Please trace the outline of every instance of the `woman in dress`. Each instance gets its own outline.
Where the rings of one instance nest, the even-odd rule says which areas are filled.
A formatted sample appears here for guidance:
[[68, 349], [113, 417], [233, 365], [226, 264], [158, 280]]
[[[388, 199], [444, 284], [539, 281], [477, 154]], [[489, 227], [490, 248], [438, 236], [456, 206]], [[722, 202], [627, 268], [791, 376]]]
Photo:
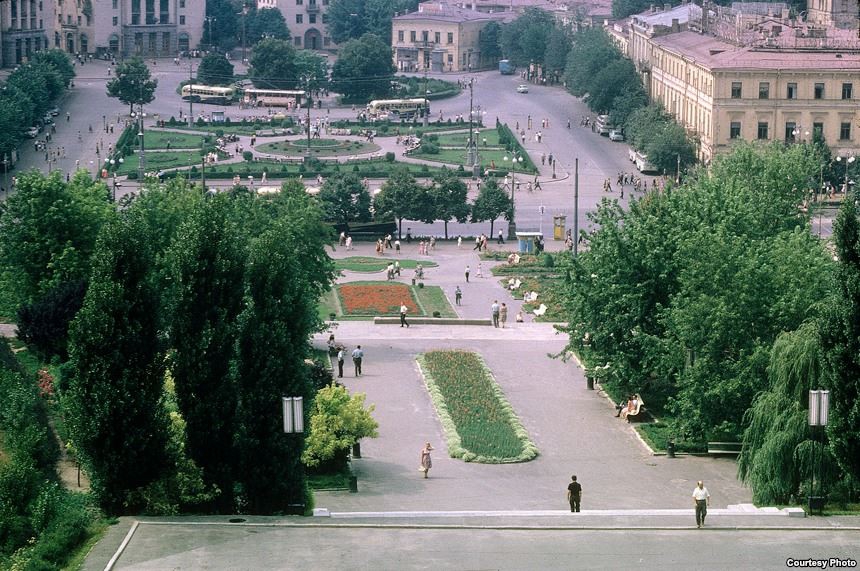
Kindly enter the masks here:
[[426, 443], [420, 454], [420, 463], [421, 469], [424, 474], [424, 478], [428, 478], [428, 473], [432, 465], [431, 452], [433, 448], [429, 442]]

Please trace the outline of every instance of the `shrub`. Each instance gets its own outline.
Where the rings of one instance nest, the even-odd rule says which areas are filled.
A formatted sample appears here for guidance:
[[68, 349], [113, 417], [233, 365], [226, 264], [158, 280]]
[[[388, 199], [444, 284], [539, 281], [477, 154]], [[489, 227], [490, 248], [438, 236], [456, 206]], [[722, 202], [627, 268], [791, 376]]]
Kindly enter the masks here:
[[86, 282], [82, 280], [73, 282], [66, 282], [55, 287], [33, 303], [22, 306], [17, 314], [18, 336], [23, 341], [41, 357], [48, 361], [54, 354], [65, 360], [67, 356], [67, 341], [69, 324], [81, 307], [86, 290]]
[[[441, 316], [441, 312], [437, 310], [435, 311], [433, 311], [432, 316], [435, 318], [440, 318]], [[419, 286], [419, 287], [423, 287], [423, 283], [422, 282]]]
[[544, 267], [549, 268], [553, 268], [555, 265], [555, 261], [553, 255], [545, 252], [542, 256], [542, 262]]
[[434, 155], [439, 153], [440, 149], [438, 144], [431, 141], [421, 142], [421, 149], [424, 153]]
[[386, 162], [392, 163], [396, 161], [396, 157], [394, 152], [386, 152], [385, 157]]
[[253, 153], [249, 150], [245, 150], [242, 154], [243, 159], [247, 162], [251, 162], [253, 159]]
[[199, 117], [195, 123], [198, 127], [202, 127], [206, 126], [206, 123], [202, 117]]

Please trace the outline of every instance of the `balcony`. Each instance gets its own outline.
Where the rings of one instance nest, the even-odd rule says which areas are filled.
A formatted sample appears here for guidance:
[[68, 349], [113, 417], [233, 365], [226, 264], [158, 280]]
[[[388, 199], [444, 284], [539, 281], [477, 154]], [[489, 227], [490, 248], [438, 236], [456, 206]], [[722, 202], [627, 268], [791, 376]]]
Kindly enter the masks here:
[[434, 48], [436, 44], [432, 41], [428, 40], [418, 40], [411, 43], [418, 48]]
[[314, 3], [310, 3], [306, 4], [306, 12], [309, 13], [319, 13], [321, 8], [319, 4], [312, 2]]

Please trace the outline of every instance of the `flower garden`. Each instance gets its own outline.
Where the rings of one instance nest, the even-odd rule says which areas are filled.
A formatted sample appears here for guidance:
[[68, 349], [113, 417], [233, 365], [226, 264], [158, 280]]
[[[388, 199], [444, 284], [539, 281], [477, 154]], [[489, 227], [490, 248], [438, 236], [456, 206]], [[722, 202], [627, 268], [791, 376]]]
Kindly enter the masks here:
[[481, 356], [474, 352], [441, 350], [424, 353], [417, 358], [430, 394], [446, 435], [449, 455], [469, 462], [492, 463], [509, 463], [529, 461], [538, 455], [537, 447], [531, 440]]
[[381, 316], [385, 315], [398, 314], [401, 304], [405, 304], [409, 309], [409, 315], [418, 315], [423, 314], [412, 295], [410, 287], [400, 283], [373, 282], [344, 283], [337, 286], [341, 306], [345, 315], [364, 315]]

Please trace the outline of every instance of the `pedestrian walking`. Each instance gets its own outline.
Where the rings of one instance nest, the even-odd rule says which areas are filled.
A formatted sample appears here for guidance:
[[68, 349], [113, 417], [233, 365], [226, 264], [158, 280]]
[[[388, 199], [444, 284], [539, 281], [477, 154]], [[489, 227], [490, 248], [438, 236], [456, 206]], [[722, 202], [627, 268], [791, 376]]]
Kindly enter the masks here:
[[455, 303], [457, 306], [461, 306], [462, 292], [458, 285], [457, 287], [456, 285], [455, 292]]
[[406, 315], [408, 311], [408, 307], [403, 302], [400, 307], [400, 326], [409, 328], [410, 326], [406, 319]]
[[497, 300], [495, 300], [491, 306], [492, 321], [495, 328], [499, 328], [500, 307]]
[[356, 377], [361, 376], [362, 374], [362, 363], [364, 354], [359, 344], [352, 353], [352, 357], [354, 365], [354, 372]]
[[343, 378], [343, 371], [345, 356], [345, 350], [343, 346], [339, 346], [337, 355], [338, 373], [338, 378]]
[[401, 243], [399, 239], [398, 239], [394, 241], [395, 250], [396, 254], [399, 254], [401, 249]]
[[497, 242], [498, 245], [504, 245], [503, 231], [500, 229], [498, 233], [498, 237]]
[[420, 465], [419, 470], [424, 473], [424, 479], [428, 478], [429, 471], [432, 467], [432, 463], [431, 452], [433, 448], [429, 442], [426, 442], [420, 453]]
[[577, 475], [571, 475], [571, 482], [568, 486], [567, 496], [571, 512], [580, 512], [580, 506], [582, 491], [581, 484], [577, 483]]
[[705, 520], [707, 513], [707, 508], [710, 502], [710, 495], [708, 491], [704, 486], [703, 481], [697, 481], [697, 487], [693, 490], [692, 497], [694, 501], [695, 509], [695, 513], [697, 528], [702, 528], [705, 524]]
[[508, 309], [505, 303], [502, 303], [499, 312], [499, 319], [501, 323], [501, 328], [505, 328], [506, 324]]
[[465, 279], [466, 283], [469, 283], [470, 270], [470, 266], [468, 264], [465, 269]]
[[462, 248], [462, 236], [458, 236], [457, 243], [458, 250]]

